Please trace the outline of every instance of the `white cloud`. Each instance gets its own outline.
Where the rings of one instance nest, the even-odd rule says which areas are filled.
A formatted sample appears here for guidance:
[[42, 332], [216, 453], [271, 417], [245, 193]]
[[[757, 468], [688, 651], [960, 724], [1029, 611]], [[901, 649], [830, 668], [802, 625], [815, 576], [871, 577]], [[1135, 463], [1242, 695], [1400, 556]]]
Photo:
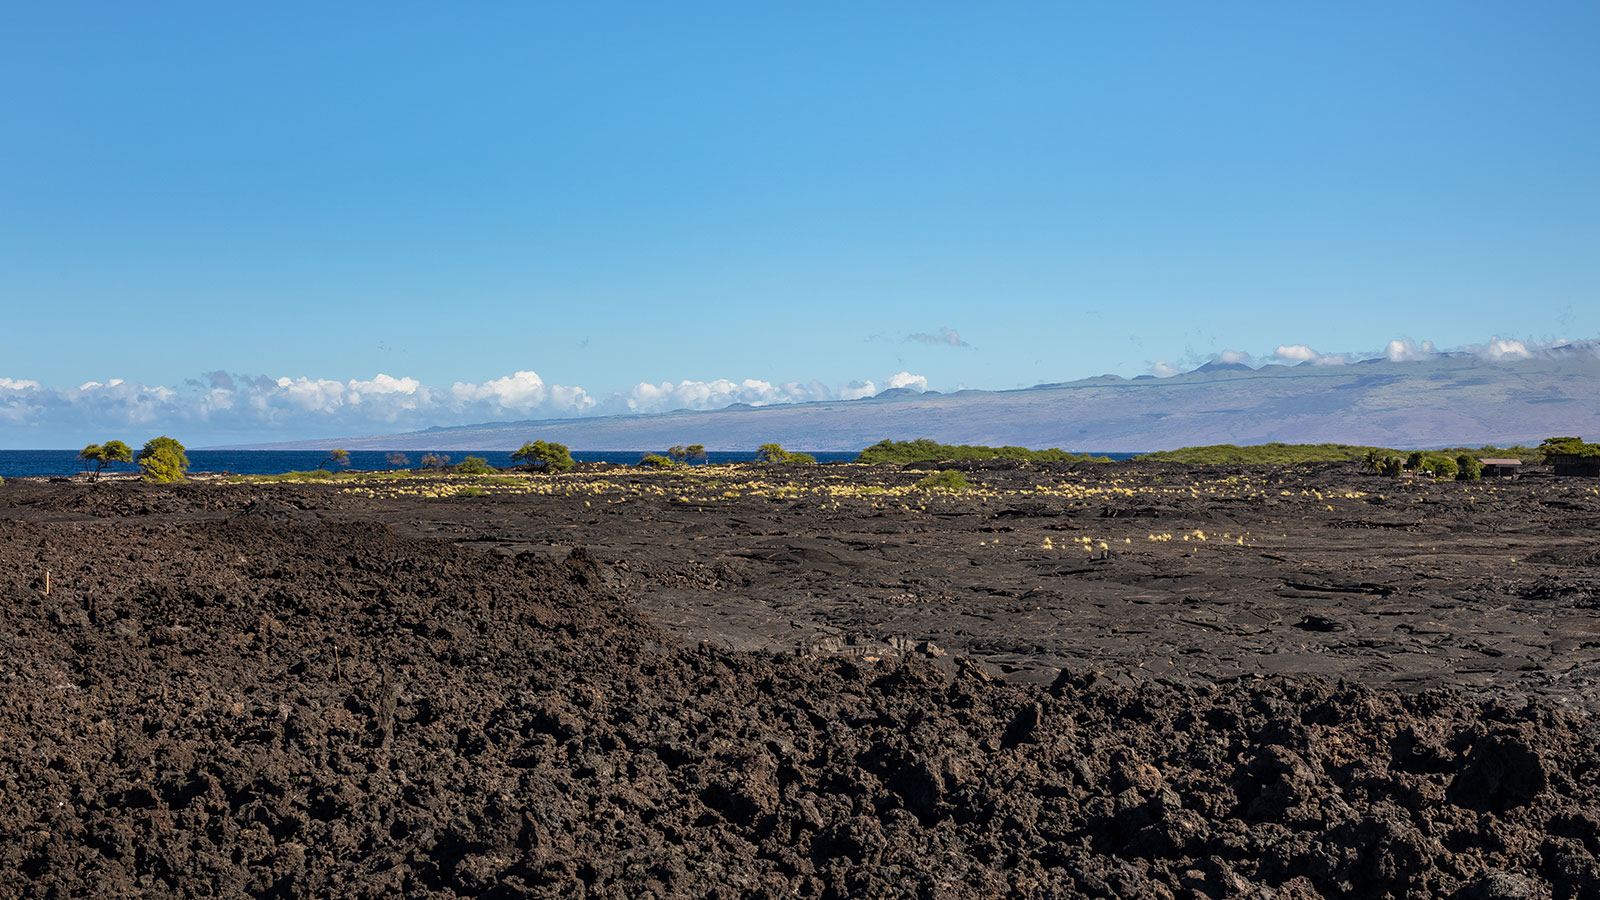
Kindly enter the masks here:
[[1501, 338], [1496, 334], [1480, 351], [1480, 355], [1489, 360], [1496, 361], [1527, 358], [1533, 355], [1527, 344], [1521, 341]]
[[1310, 362], [1314, 365], [1325, 366], [1348, 365], [1351, 361], [1350, 354], [1323, 354], [1305, 344], [1279, 345], [1274, 352], [1274, 357], [1281, 362], [1290, 363]]
[[1322, 355], [1304, 343], [1294, 345], [1279, 345], [1276, 349], [1274, 355], [1278, 360], [1285, 362], [1301, 362], [1317, 359]]
[[1248, 352], [1229, 349], [1224, 349], [1217, 357], [1219, 361], [1230, 364], [1241, 363], [1246, 363], [1252, 358]]
[[917, 392], [923, 392], [927, 390], [928, 380], [925, 376], [914, 375], [906, 371], [901, 371], [890, 378], [887, 384], [888, 389], [908, 388]]
[[839, 397], [844, 400], [853, 400], [875, 395], [877, 391], [875, 384], [870, 380], [862, 381], [858, 380], [849, 382], [840, 392]]
[[739, 403], [756, 406], [830, 399], [834, 396], [825, 386], [815, 381], [807, 383], [794, 381], [777, 384], [757, 379], [748, 379], [737, 382], [726, 379], [707, 381], [686, 380], [681, 382], [640, 383], [625, 394], [613, 396], [606, 406], [622, 406], [621, 412], [654, 413], [682, 409], [704, 410], [720, 408]]
[[1432, 342], [1424, 340], [1419, 344], [1408, 338], [1398, 338], [1388, 342], [1385, 352], [1386, 358], [1392, 362], [1411, 361], [1430, 358], [1437, 353]]
[[1170, 377], [1181, 373], [1181, 369], [1177, 366], [1164, 359], [1162, 359], [1150, 364], [1148, 373], [1161, 378]]

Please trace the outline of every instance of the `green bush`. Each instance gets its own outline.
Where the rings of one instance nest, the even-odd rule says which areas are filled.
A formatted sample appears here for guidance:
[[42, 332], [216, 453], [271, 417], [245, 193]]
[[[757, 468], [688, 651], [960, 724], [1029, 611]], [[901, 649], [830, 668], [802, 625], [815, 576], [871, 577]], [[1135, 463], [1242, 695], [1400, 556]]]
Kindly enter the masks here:
[[1457, 472], [1456, 479], [1462, 481], [1476, 481], [1481, 479], [1482, 463], [1475, 457], [1468, 454], [1462, 454], [1456, 458]]
[[1428, 460], [1427, 468], [1437, 479], [1454, 479], [1458, 473], [1458, 468], [1455, 460], [1443, 456], [1443, 458], [1432, 458]]
[[762, 462], [775, 463], [810, 464], [816, 464], [816, 458], [807, 453], [786, 451], [778, 443], [762, 444], [757, 453], [757, 460]]
[[638, 466], [650, 468], [672, 468], [680, 464], [675, 460], [659, 454], [649, 454], [641, 458]]
[[531, 468], [545, 472], [563, 472], [571, 470], [576, 464], [572, 458], [568, 447], [562, 444], [537, 440], [527, 444], [511, 454], [511, 459], [523, 462]]
[[477, 486], [467, 486], [456, 492], [455, 496], [462, 497], [482, 497], [488, 494], [485, 488]]
[[497, 471], [488, 465], [486, 458], [467, 456], [456, 468], [456, 473], [464, 475], [483, 475], [492, 474]]
[[922, 490], [935, 490], [956, 491], [969, 489], [971, 485], [963, 473], [955, 470], [942, 470], [925, 477], [917, 482], [915, 488]]
[[1394, 478], [1398, 478], [1403, 474], [1404, 462], [1399, 456], [1391, 456], [1384, 459], [1382, 462], [1380, 471], [1383, 476]]
[[189, 465], [184, 446], [176, 440], [164, 435], [147, 441], [135, 460], [141, 469], [143, 479], [148, 482], [167, 483], [184, 481]]

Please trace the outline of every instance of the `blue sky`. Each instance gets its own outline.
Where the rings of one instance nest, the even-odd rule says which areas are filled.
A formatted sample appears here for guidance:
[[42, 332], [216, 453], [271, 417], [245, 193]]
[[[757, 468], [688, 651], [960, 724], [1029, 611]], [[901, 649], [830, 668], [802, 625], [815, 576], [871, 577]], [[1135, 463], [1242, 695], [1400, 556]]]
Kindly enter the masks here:
[[16, 5], [0, 38], [0, 446], [62, 446], [128, 429], [294, 438], [495, 417], [520, 418], [855, 395], [892, 386], [1003, 389], [1106, 373], [1128, 376], [1190, 368], [1227, 351], [1266, 362], [1280, 346], [1370, 357], [1398, 338], [1448, 347], [1593, 338], [1600, 333], [1600, 53], [1600, 7], [1592, 3], [572, 4], [166, 4], [155, 7], [108, 3]]

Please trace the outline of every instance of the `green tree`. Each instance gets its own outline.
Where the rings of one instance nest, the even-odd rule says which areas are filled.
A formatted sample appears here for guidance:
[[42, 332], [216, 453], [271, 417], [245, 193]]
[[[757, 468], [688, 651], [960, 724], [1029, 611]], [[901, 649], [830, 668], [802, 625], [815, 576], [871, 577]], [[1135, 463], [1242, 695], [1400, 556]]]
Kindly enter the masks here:
[[1381, 474], [1383, 465], [1387, 457], [1380, 449], [1374, 448], [1367, 451], [1363, 459], [1363, 470], [1377, 474]]
[[762, 444], [757, 453], [757, 460], [762, 462], [775, 463], [789, 463], [816, 464], [816, 459], [810, 454], [786, 451], [778, 443]]
[[328, 457], [323, 460], [319, 465], [319, 469], [332, 465], [342, 468], [348, 468], [350, 465], [349, 452], [341, 448], [330, 450]]
[[1399, 479], [1402, 475], [1404, 468], [1404, 462], [1399, 456], [1389, 456], [1383, 460], [1381, 467], [1381, 474], [1387, 477]]
[[1462, 481], [1476, 481], [1481, 479], [1482, 465], [1477, 458], [1469, 454], [1462, 454], [1455, 459], [1457, 467], [1456, 479]]
[[184, 446], [176, 440], [164, 435], [147, 442], [136, 457], [136, 461], [141, 469], [143, 479], [150, 482], [167, 483], [184, 481], [189, 465]]
[[1600, 444], [1588, 443], [1577, 437], [1552, 437], [1544, 440], [1537, 449], [1541, 455], [1541, 462], [1549, 464], [1552, 456], [1574, 456], [1582, 458], [1591, 458], [1600, 457]]
[[683, 463], [691, 463], [695, 461], [705, 461], [707, 457], [704, 445], [698, 444], [690, 445], [676, 445], [668, 449], [666, 456], [673, 461]]
[[1428, 460], [1427, 469], [1438, 479], [1454, 479], [1458, 471], [1456, 461], [1447, 457], [1436, 457]]
[[575, 464], [568, 447], [562, 444], [538, 440], [525, 444], [510, 455], [512, 459], [524, 462], [529, 468], [545, 472], [563, 472], [571, 470]]
[[647, 454], [640, 459], [639, 466], [651, 468], [671, 468], [682, 464], [676, 460], [659, 454]]
[[[112, 440], [102, 444], [90, 444], [79, 453], [79, 457], [84, 463], [85, 469], [91, 473], [91, 481], [98, 481], [101, 473], [106, 465], [115, 462], [129, 463], [133, 461], [132, 449], [121, 440]], [[88, 468], [93, 464], [93, 469]]]

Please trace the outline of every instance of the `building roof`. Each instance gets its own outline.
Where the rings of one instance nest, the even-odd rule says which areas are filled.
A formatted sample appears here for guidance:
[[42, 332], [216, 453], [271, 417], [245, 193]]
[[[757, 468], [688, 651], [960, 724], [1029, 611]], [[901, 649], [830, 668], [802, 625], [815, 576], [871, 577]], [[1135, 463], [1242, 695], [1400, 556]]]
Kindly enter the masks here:
[[1522, 463], [1520, 459], [1503, 459], [1485, 458], [1478, 461], [1482, 464], [1489, 466], [1520, 466]]

